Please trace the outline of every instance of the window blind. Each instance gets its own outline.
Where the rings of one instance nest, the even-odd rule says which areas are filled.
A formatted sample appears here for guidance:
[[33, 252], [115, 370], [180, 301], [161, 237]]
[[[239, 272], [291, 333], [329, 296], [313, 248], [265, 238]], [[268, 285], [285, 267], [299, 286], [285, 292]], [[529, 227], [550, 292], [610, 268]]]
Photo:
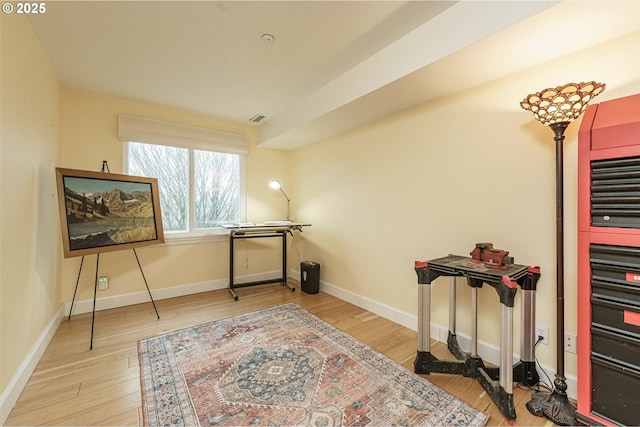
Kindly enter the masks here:
[[194, 149], [222, 152], [231, 154], [248, 155], [248, 138], [244, 135], [235, 134], [218, 131], [147, 118], [121, 114], [118, 117], [118, 134], [120, 141], [150, 143], [160, 145], [175, 146]]

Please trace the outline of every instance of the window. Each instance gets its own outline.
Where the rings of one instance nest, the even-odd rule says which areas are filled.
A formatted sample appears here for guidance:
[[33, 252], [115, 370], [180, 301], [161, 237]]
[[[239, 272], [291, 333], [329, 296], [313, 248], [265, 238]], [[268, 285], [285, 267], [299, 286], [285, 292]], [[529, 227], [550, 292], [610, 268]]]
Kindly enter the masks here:
[[220, 227], [223, 223], [242, 222], [244, 215], [244, 177], [245, 157], [248, 153], [248, 136], [141, 117], [118, 114], [118, 138], [125, 143], [125, 169], [131, 174], [157, 178], [160, 192], [163, 228], [170, 240], [172, 234], [187, 238], [222, 234]]
[[220, 152], [146, 143], [127, 142], [127, 169], [129, 174], [158, 178], [164, 232], [169, 233], [188, 233], [194, 236], [212, 234], [211, 231], [226, 223], [240, 223], [243, 215], [242, 198], [244, 156]]

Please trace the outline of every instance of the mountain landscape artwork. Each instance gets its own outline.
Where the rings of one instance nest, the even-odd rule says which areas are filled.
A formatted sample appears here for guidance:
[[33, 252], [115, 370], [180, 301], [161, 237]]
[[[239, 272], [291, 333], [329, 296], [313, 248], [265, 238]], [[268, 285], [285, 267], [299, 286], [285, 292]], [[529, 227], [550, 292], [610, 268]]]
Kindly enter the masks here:
[[58, 187], [60, 203], [60, 211], [66, 257], [135, 247], [141, 245], [159, 243], [163, 241], [157, 183], [156, 179], [114, 174], [58, 169]]

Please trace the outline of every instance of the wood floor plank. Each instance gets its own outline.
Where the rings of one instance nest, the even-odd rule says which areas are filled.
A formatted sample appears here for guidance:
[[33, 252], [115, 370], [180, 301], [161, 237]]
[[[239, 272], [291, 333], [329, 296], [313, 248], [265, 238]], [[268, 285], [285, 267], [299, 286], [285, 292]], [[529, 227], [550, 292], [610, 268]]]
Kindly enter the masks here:
[[26, 414], [32, 414], [39, 410], [57, 403], [63, 402], [67, 402], [75, 398], [78, 394], [80, 387], [80, 382], [62, 387], [57, 387], [54, 389], [31, 387], [23, 393], [11, 412], [11, 416], [15, 419]]
[[[137, 426], [142, 424], [141, 398], [137, 344], [138, 340], [160, 334], [291, 302], [297, 303], [308, 311], [412, 370], [417, 348], [417, 332], [322, 292], [312, 295], [301, 292], [298, 284], [296, 291], [292, 292], [278, 284], [238, 289], [239, 300], [235, 301], [226, 289], [164, 300], [155, 301], [161, 317], [158, 321], [151, 302], [96, 313], [93, 350], [89, 350], [91, 314], [75, 315], [61, 323], [18, 401], [6, 421], [6, 426], [27, 425]], [[490, 415], [488, 425], [509, 425], [476, 380], [456, 375], [432, 374], [422, 376], [439, 387]], [[518, 416], [513, 425], [543, 426], [552, 424], [544, 419], [530, 415], [524, 406], [531, 396], [530, 391], [514, 387], [514, 399]], [[445, 344], [432, 341], [432, 353], [443, 360], [454, 358], [448, 352]]]
[[112, 417], [103, 420], [94, 424], [97, 426], [107, 426], [111, 427], [116, 426], [142, 426], [142, 421], [140, 417], [140, 413], [139, 408], [133, 408], [119, 413]]

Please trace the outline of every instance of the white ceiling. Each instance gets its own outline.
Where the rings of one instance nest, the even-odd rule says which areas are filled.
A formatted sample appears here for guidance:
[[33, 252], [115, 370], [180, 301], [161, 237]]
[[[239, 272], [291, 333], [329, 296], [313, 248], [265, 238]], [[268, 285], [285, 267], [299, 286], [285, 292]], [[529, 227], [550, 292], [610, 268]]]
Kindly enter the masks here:
[[[248, 124], [255, 115], [267, 116], [259, 124], [259, 145], [287, 150], [338, 134], [377, 118], [444, 95], [450, 94], [640, 29], [640, 1], [593, 2], [493, 1], [393, 1], [48, 1], [46, 13], [29, 17], [33, 29], [64, 87], [191, 111]], [[553, 39], [561, 39], [564, 43], [549, 50]], [[275, 38], [271, 43], [263, 41], [262, 34], [270, 34]]]

